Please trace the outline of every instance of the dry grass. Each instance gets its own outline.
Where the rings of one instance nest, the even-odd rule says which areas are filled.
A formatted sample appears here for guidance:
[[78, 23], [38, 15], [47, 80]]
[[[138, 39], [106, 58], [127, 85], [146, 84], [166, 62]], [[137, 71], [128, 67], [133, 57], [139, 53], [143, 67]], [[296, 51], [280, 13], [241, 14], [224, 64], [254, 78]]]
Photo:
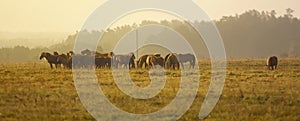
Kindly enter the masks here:
[[[216, 106], [213, 111], [205, 120], [250, 120], [248, 121], [257, 120], [300, 120], [299, 114], [300, 110], [300, 58], [296, 59], [284, 59], [280, 61], [279, 69], [275, 71], [268, 71], [264, 66], [266, 61], [259, 59], [254, 59], [232, 60], [228, 61], [227, 75], [224, 90], [219, 102]], [[90, 120], [94, 120], [92, 116], [86, 111], [80, 101], [73, 83], [72, 71], [62, 69], [50, 70], [46, 63], [4, 63], [0, 65], [0, 120]], [[179, 85], [180, 75], [180, 71], [168, 71], [167, 83], [164, 89], [156, 96], [148, 100], [140, 100], [129, 97], [117, 88], [115, 82], [113, 81], [111, 71], [107, 69], [99, 69], [96, 74], [99, 78], [99, 83], [109, 100], [118, 107], [129, 112], [143, 114], [156, 111], [169, 104], [176, 95]], [[200, 87], [196, 98], [191, 108], [180, 120], [198, 120], [198, 113], [209, 85], [210, 79], [210, 66], [209, 61], [200, 61], [199, 64], [201, 71]], [[131, 70], [130, 75], [136, 85], [142, 87], [146, 87], [150, 82], [149, 74], [147, 70]]]

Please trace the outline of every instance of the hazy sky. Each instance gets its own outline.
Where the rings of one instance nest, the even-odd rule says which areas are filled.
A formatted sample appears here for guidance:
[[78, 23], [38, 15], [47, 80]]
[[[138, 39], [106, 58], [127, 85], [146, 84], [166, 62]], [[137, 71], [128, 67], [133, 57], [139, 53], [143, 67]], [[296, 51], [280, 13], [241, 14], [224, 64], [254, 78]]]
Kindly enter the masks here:
[[[74, 32], [80, 29], [84, 22], [87, 18], [98, 6], [102, 4], [105, 0], [1, 0], [0, 3], [0, 31], [19, 32]], [[272, 10], [276, 10], [278, 14], [284, 14], [286, 8], [291, 8], [295, 10], [294, 15], [300, 18], [300, 0], [277, 0], [275, 3], [275, 0], [196, 0], [197, 3], [207, 12], [210, 17], [214, 19], [218, 19], [225, 15], [233, 15], [237, 13], [241, 13], [245, 11], [250, 9], [265, 10], [269, 11]], [[138, 20], [138, 16], [134, 19], [123, 20], [121, 23], [131, 23], [135, 20]], [[154, 19], [162, 17], [158, 15], [147, 16]]]

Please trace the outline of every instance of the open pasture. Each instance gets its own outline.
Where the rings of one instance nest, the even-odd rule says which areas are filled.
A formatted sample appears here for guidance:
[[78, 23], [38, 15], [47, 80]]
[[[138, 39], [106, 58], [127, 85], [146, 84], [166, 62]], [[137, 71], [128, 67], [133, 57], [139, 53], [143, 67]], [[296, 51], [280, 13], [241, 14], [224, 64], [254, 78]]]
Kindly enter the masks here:
[[[238, 120], [284, 120], [295, 121], [300, 120], [300, 58], [282, 59], [279, 62], [278, 70], [272, 71], [266, 69], [265, 64], [265, 59], [248, 59], [228, 60], [227, 65], [226, 80], [222, 95], [218, 103], [212, 112], [205, 120], [209, 121], [213, 120], [224, 120], [229, 121]], [[4, 63], [0, 64], [0, 121], [13, 120], [95, 120], [85, 109], [81, 103], [76, 91], [73, 81], [72, 70], [64, 69], [50, 69], [48, 64], [44, 62], [34, 63], [29, 62], [27, 63]], [[165, 87], [160, 94], [149, 100], [140, 100], [129, 97], [120, 91], [116, 86], [112, 77], [112, 72], [108, 69], [97, 69], [96, 74], [99, 79], [99, 85], [104, 91], [109, 100], [119, 108], [132, 113], [143, 114], [153, 112], [159, 110], [170, 103], [175, 96], [179, 86], [180, 75], [180, 71], [167, 71], [167, 81]], [[207, 60], [199, 60], [199, 67], [201, 71], [198, 94], [191, 107], [180, 120], [198, 120], [198, 114], [202, 103], [210, 83], [210, 62]], [[148, 70], [134, 69], [130, 71], [130, 75], [135, 84], [141, 87], [146, 87], [150, 82]]]

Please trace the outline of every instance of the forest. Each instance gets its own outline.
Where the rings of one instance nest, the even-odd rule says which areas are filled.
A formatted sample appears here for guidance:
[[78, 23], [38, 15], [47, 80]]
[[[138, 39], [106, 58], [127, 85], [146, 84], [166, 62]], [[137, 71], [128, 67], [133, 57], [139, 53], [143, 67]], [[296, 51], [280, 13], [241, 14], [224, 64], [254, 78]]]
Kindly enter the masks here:
[[[228, 58], [267, 58], [268, 56], [275, 55], [282, 58], [291, 57], [300, 57], [300, 19], [294, 16], [293, 15], [294, 10], [289, 8], [284, 15], [277, 15], [276, 11], [265, 11], [249, 10], [239, 15], [225, 16], [218, 20], [213, 21], [219, 30], [220, 34], [224, 41], [226, 52]], [[80, 32], [92, 36], [102, 33], [103, 35], [99, 44], [98, 49], [99, 52], [109, 52], [120, 39], [129, 32], [135, 30], [136, 28], [151, 24], [159, 24], [171, 28], [182, 35], [192, 46], [194, 50], [202, 53], [196, 57], [200, 58], [209, 58], [207, 49], [199, 34], [195, 30], [187, 21], [175, 20], [151, 21], [145, 20], [139, 24], [127, 25], [100, 31], [88, 31], [84, 30]], [[50, 52], [57, 51], [60, 53], [65, 53], [71, 50], [73, 50], [76, 37], [79, 32], [69, 35], [62, 43], [52, 45], [49, 47], [31, 48], [20, 45], [13, 48], [8, 48], [4, 47], [0, 48], [0, 62], [13, 62], [38, 61], [40, 53], [44, 51]], [[208, 22], [204, 21], [194, 21], [193, 24], [198, 25], [195, 27], [200, 27], [204, 30]], [[156, 35], [152, 38], [159, 38], [162, 36], [166, 36], [171, 39], [173, 38], [166, 33], [162, 32]], [[152, 39], [148, 37], [140, 37], [140, 39]], [[199, 45], [199, 39], [201, 42]]]

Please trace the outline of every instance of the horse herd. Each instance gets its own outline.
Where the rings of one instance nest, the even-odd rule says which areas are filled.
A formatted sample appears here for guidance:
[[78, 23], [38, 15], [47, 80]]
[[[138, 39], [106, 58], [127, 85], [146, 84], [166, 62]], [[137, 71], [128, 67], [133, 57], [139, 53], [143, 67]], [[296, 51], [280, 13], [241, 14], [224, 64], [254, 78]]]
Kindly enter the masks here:
[[[196, 57], [192, 54], [182, 54], [170, 53], [163, 57], [159, 54], [147, 54], [142, 56], [136, 60], [134, 53], [130, 53], [125, 55], [116, 55], [112, 52], [106, 53], [100, 53], [95, 51], [91, 51], [87, 49], [81, 51], [81, 54], [75, 54], [71, 51], [66, 54], [59, 54], [55, 52], [51, 54], [47, 52], [43, 52], [40, 56], [40, 59], [46, 58], [52, 70], [54, 64], [57, 69], [61, 64], [65, 68], [93, 68], [91, 67], [100, 68], [130, 68], [128, 69], [137, 68], [145, 68], [147, 69], [160, 67], [161, 68], [177, 70], [181, 68], [184, 69], [184, 63], [189, 62], [190, 68], [194, 68], [196, 63]], [[278, 58], [276, 56], [272, 56], [267, 59], [267, 66], [266, 64], [267, 69], [272, 70], [277, 69], [278, 62]]]
[[94, 68], [92, 67], [99, 68], [130, 68], [128, 69], [137, 68], [144, 68], [148, 69], [153, 68], [161, 68], [172, 69], [176, 70], [176, 69], [180, 70], [180, 64], [183, 69], [184, 67], [184, 63], [188, 63], [190, 64], [190, 68], [194, 68], [196, 63], [196, 59], [194, 55], [192, 54], [182, 54], [170, 53], [163, 57], [159, 54], [155, 53], [156, 54], [150, 54], [142, 55], [137, 61], [134, 53], [131, 53], [123, 55], [116, 55], [112, 52], [108, 53], [100, 53], [95, 51], [91, 51], [87, 49], [81, 51], [81, 54], [75, 54], [75, 53], [71, 51], [66, 54], [59, 54], [55, 51], [53, 54], [46, 52], [42, 52], [40, 56], [40, 60], [41, 59], [45, 58], [48, 62], [52, 70], [54, 64], [56, 68], [61, 67], [62, 64], [64, 68]]

